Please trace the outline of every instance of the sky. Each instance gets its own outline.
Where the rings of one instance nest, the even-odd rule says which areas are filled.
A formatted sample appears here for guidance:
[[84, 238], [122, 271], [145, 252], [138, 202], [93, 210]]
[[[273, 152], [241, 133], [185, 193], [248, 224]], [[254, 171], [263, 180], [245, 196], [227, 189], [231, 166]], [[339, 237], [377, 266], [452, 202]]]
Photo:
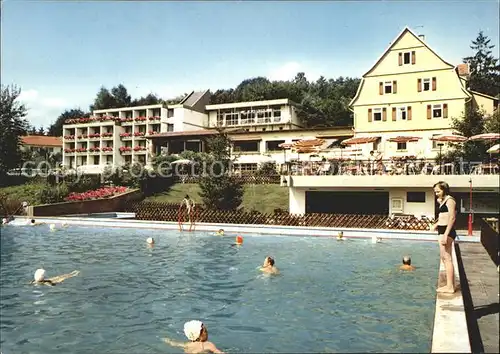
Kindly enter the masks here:
[[[18, 85], [22, 91], [20, 99], [29, 109], [28, 118], [35, 127], [50, 125], [66, 109], [80, 108], [87, 111], [100, 87], [112, 88], [122, 82], [134, 98], [154, 93], [163, 98], [171, 98], [196, 90], [234, 88], [245, 79], [261, 76], [274, 80], [292, 79], [299, 70], [311, 81], [322, 75], [329, 79], [341, 76], [359, 77], [369, 70], [405, 26], [426, 37], [426, 42], [446, 61], [459, 64], [465, 56], [471, 55], [470, 43], [482, 29], [494, 45], [499, 43], [499, 0], [451, 1], [222, 1], [47, 1], [3, 0], [1, 16], [1, 83]], [[498, 57], [498, 45], [493, 52]]]

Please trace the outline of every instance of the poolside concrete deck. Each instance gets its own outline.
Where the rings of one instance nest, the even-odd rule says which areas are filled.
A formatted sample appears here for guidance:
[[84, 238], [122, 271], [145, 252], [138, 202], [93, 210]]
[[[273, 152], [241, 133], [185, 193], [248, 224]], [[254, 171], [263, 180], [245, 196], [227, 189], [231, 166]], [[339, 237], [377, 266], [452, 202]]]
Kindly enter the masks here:
[[459, 243], [458, 247], [462, 262], [463, 271], [462, 278], [462, 288], [471, 344], [471, 349], [473, 353], [498, 353], [500, 349], [499, 346], [499, 276], [496, 266], [491, 259], [481, 243]]

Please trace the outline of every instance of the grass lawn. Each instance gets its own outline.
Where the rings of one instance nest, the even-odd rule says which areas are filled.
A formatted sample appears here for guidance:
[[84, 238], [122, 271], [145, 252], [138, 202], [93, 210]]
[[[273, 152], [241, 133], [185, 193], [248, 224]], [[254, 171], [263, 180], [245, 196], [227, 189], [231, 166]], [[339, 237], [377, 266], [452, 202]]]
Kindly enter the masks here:
[[[247, 211], [255, 210], [264, 213], [272, 213], [276, 209], [280, 208], [288, 211], [289, 199], [288, 188], [277, 185], [254, 185], [248, 184], [244, 186], [244, 193], [242, 207]], [[192, 199], [197, 203], [201, 203], [201, 199], [199, 195], [200, 190], [198, 184], [185, 184], [177, 183], [167, 192], [162, 193], [146, 198], [146, 201], [152, 201], [172, 203], [180, 203], [186, 194], [189, 194]]]

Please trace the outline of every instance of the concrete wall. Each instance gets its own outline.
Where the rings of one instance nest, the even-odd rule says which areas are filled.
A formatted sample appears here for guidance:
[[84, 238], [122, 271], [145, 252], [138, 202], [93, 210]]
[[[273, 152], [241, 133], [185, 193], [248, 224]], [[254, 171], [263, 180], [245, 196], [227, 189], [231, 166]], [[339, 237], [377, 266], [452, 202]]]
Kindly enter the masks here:
[[124, 193], [110, 198], [76, 202], [64, 202], [60, 203], [31, 206], [28, 209], [28, 217], [51, 216], [56, 216], [78, 214], [100, 213], [107, 212], [120, 211], [124, 204], [130, 201], [138, 200], [142, 198], [142, 191], [137, 189]]

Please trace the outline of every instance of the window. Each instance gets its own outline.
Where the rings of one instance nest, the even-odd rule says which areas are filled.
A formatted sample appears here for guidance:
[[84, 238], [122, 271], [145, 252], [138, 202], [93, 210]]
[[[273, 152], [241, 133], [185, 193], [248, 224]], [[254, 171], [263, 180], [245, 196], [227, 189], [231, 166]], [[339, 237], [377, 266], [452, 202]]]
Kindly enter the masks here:
[[[437, 144], [442, 144], [444, 143], [440, 142], [432, 140], [432, 149], [435, 150], [439, 149], [439, 145]], [[439, 136], [441, 134], [433, 134], [433, 137]]]
[[392, 83], [391, 81], [387, 81], [385, 82], [384, 83], [384, 92], [385, 94], [389, 94], [393, 92], [393, 88]]
[[405, 142], [398, 142], [397, 145], [397, 150], [400, 151], [406, 151], [407, 149], [407, 143]]
[[398, 120], [407, 120], [407, 108], [405, 107], [399, 107], [397, 113]]
[[236, 152], [259, 152], [259, 148], [260, 142], [258, 141], [236, 141], [233, 146], [233, 150]]
[[99, 165], [99, 156], [93, 156], [93, 164], [95, 165]]
[[286, 141], [282, 140], [279, 140], [277, 141], [267, 141], [266, 144], [266, 151], [279, 151], [283, 150], [278, 146]]
[[174, 124], [167, 124], [167, 132], [173, 132], [174, 130]]
[[113, 162], [113, 156], [111, 155], [107, 155], [106, 158], [106, 163], [108, 164], [112, 164]]
[[438, 105], [432, 105], [432, 118], [442, 118], [443, 116], [442, 105], [440, 104], [436, 104]]
[[227, 126], [231, 126], [238, 125], [239, 115], [238, 113], [228, 113], [230, 114], [225, 114], [226, 127]]
[[405, 52], [403, 55], [403, 64], [408, 65], [406, 64], [411, 64], [411, 52]]
[[424, 192], [407, 192], [407, 202], [412, 203], [425, 203], [426, 201], [426, 193]]
[[382, 121], [382, 109], [380, 108], [377, 108], [373, 109], [373, 121]]
[[423, 79], [422, 81], [422, 85], [421, 90], [424, 91], [430, 91], [431, 87], [431, 80], [427, 78], [428, 79]]
[[391, 212], [394, 213], [402, 213], [403, 211], [403, 199], [399, 198], [392, 198], [391, 201]]

